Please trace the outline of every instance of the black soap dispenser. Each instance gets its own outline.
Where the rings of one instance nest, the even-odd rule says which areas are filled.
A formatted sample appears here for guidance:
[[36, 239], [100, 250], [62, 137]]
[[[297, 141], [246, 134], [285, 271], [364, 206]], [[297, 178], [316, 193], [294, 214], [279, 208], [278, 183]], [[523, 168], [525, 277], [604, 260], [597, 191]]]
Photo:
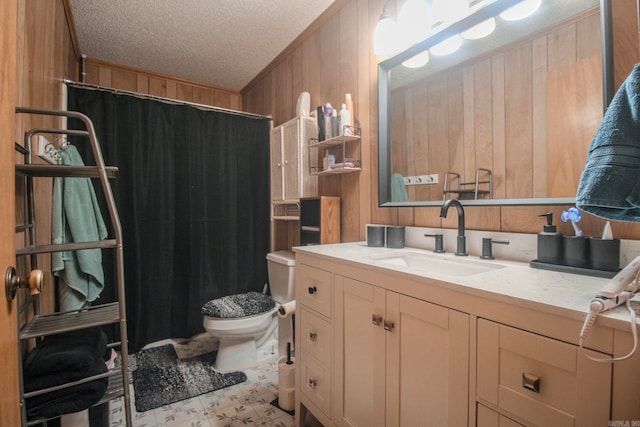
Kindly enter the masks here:
[[562, 258], [563, 250], [562, 246], [563, 242], [561, 233], [557, 232], [556, 227], [553, 223], [553, 213], [545, 213], [538, 216], [547, 216], [547, 223], [544, 227], [543, 231], [538, 234], [538, 245], [537, 252], [538, 256], [537, 261], [539, 262], [553, 264], [562, 264], [563, 260]]

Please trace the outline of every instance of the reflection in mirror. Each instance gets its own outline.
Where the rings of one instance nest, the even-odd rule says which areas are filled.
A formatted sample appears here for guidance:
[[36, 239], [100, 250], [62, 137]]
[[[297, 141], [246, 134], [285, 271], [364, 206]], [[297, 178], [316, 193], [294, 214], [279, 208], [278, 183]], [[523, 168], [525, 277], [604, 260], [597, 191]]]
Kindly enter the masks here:
[[[601, 17], [599, 0], [544, 0], [536, 13], [522, 21], [504, 21], [496, 11], [505, 10], [512, 2], [496, 0], [478, 11], [438, 32], [431, 37], [379, 66], [380, 150], [380, 206], [419, 206], [440, 205], [444, 199], [455, 197], [467, 204], [569, 204], [573, 202], [590, 143], [603, 117], [603, 63], [601, 33]], [[465, 39], [456, 53], [444, 56], [431, 55], [426, 66], [414, 69], [403, 66], [403, 62], [454, 34], [485, 20], [489, 16], [495, 16], [496, 27], [492, 34], [480, 40]]]

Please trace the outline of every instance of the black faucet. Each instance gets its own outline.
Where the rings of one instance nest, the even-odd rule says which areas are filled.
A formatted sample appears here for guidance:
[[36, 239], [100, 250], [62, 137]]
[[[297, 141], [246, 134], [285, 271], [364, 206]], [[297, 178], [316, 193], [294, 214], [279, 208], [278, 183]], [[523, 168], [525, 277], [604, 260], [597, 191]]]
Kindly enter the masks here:
[[465, 230], [464, 221], [464, 210], [462, 205], [459, 200], [452, 198], [445, 201], [441, 208], [440, 218], [446, 218], [449, 207], [453, 205], [456, 207], [458, 215], [458, 228], [457, 245], [457, 249], [454, 255], [461, 256], [467, 256], [468, 254], [466, 250], [466, 239], [464, 234]]

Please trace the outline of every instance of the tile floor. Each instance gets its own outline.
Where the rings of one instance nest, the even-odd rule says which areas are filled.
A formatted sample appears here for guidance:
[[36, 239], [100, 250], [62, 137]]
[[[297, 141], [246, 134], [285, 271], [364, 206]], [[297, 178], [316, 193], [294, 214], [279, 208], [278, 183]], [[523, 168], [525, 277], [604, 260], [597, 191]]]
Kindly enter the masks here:
[[[133, 427], [216, 427], [257, 426], [288, 427], [294, 426], [294, 420], [292, 416], [270, 404], [278, 395], [278, 360], [270, 360], [252, 368], [243, 370], [247, 376], [247, 381], [239, 384], [141, 413], [135, 411], [133, 387], [131, 385], [132, 413]], [[110, 403], [110, 427], [125, 426], [124, 403], [121, 399]], [[181, 344], [175, 344], [177, 353], [181, 352]]]

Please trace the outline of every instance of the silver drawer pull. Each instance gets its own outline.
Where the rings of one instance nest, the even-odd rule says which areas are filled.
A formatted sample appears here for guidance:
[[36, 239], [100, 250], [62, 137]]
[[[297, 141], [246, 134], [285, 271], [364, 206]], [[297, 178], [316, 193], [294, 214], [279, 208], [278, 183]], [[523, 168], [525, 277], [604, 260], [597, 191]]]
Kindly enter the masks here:
[[540, 393], [540, 377], [533, 374], [527, 373], [522, 373], [522, 384], [523, 388], [530, 390], [536, 393]]
[[393, 331], [393, 330], [395, 326], [394, 322], [390, 320], [384, 320], [384, 329], [387, 331]]
[[314, 294], [317, 292], [317, 288], [315, 286], [312, 286], [308, 287], [308, 293], [313, 295]]
[[308, 387], [311, 389], [315, 389], [317, 385], [317, 383], [315, 379], [309, 379], [308, 382]]
[[375, 326], [379, 326], [382, 322], [383, 319], [382, 316], [374, 314], [372, 316], [372, 322]]
[[317, 333], [313, 332], [311, 332], [310, 331], [309, 336], [310, 341], [314, 341], [313, 342], [317, 341]]

